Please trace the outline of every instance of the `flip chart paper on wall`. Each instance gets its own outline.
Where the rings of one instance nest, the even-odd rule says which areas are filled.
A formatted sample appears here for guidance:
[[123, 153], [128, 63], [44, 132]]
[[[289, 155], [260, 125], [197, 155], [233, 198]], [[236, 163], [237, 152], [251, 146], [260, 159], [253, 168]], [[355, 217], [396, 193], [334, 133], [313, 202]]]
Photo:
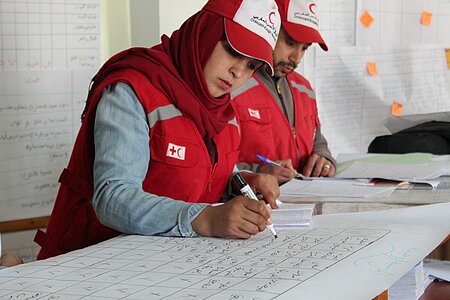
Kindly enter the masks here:
[[[355, 23], [354, 18], [356, 11], [356, 0], [349, 0], [336, 2], [328, 1], [320, 1], [316, 1], [318, 9], [320, 23], [319, 24], [319, 30], [322, 36], [329, 48], [341, 46], [355, 46]], [[313, 43], [314, 47], [318, 48], [318, 45]]]
[[[447, 29], [450, 28], [450, 2], [446, 0], [441, 0], [431, 1], [421, 0], [405, 2], [401, 0], [392, 0], [388, 1], [380, 0], [375, 0], [369, 1], [357, 0], [357, 11], [355, 16], [356, 32], [356, 46], [385, 47], [409, 47], [413, 45], [439, 45], [450, 46], [450, 36]], [[364, 22], [357, 19], [367, 11], [369, 11], [376, 21], [369, 26]]]
[[85, 102], [90, 80], [98, 67], [100, 53], [99, 0], [73, 1], [16, 1], [0, 0], [1, 37], [0, 52], [0, 222], [50, 215], [58, 186], [58, 177], [69, 158], [75, 136], [80, 125], [80, 116]]
[[[450, 110], [450, 92], [449, 77], [445, 55], [441, 47], [424, 47], [375, 49], [356, 47], [343, 47], [336, 49], [331, 49], [327, 52], [316, 51], [313, 59], [305, 60], [305, 71], [313, 70], [315, 79], [314, 84], [322, 131], [327, 140], [332, 153], [365, 153], [370, 142], [377, 136], [388, 134], [388, 130], [384, 127], [383, 122], [390, 114], [390, 110], [393, 99], [403, 105], [402, 115], [407, 115], [421, 113], [431, 113]], [[377, 61], [378, 76], [367, 76], [366, 65], [368, 61]]]
[[5, 221], [50, 215], [59, 184], [58, 178], [62, 170], [66, 165], [72, 149], [74, 139], [80, 125], [80, 117], [86, 96], [86, 90], [93, 72], [80, 70], [76, 71], [60, 70], [59, 71], [9, 72], [0, 73], [0, 168], [0, 221]]

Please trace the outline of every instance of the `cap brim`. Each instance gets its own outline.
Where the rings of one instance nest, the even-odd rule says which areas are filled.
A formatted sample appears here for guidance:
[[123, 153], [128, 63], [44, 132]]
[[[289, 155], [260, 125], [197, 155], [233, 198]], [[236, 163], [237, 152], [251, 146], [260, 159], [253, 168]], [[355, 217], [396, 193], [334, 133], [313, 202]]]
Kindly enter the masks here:
[[270, 68], [271, 76], [275, 75], [274, 74], [273, 61], [273, 50], [270, 44], [263, 38], [254, 33], [235, 22], [225, 18], [225, 30], [228, 41], [235, 50], [241, 54], [267, 63]]
[[318, 31], [310, 27], [298, 24], [294, 24], [289, 22], [283, 22], [283, 26], [290, 36], [297, 41], [305, 43], [318, 43], [324, 51], [328, 51], [328, 47]]

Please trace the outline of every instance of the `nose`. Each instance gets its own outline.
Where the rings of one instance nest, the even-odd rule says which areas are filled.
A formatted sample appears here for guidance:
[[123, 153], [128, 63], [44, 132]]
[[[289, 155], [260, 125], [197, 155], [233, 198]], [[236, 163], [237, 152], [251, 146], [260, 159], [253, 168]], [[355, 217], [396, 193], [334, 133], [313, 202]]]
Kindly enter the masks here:
[[241, 58], [237, 58], [233, 64], [230, 69], [230, 72], [234, 78], [238, 79], [249, 74], [248, 76], [250, 77], [252, 73], [252, 72], [248, 67], [249, 59], [245, 57], [239, 57]]
[[299, 65], [301, 60], [304, 55], [305, 51], [304, 52], [303, 47], [296, 47], [291, 53], [290, 57], [290, 61], [294, 63], [295, 65]]

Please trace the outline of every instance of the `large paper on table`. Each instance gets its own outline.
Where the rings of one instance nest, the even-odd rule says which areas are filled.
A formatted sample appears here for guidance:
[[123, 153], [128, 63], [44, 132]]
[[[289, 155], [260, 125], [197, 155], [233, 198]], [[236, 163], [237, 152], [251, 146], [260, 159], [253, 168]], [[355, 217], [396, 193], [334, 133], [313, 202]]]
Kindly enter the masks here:
[[406, 209], [354, 214], [319, 216], [313, 217], [313, 230], [290, 231], [282, 230], [278, 232], [279, 239], [274, 239], [270, 232], [259, 234], [248, 240], [205, 238], [179, 238], [135, 236], [122, 236], [87, 248], [49, 259], [4, 270], [0, 274], [0, 298], [23, 299], [27, 297], [72, 299], [102, 297], [113, 299], [179, 299], [187, 298], [206, 299], [320, 299], [371, 299], [390, 286], [415, 265], [446, 237], [450, 230], [450, 203]]

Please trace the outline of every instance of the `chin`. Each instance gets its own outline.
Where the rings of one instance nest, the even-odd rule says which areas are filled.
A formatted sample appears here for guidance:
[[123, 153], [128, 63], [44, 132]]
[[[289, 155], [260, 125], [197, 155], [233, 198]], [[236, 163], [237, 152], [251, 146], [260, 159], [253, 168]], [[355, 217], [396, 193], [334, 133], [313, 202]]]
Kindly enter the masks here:
[[210, 93], [213, 98], [219, 98], [226, 94], [226, 92], [220, 92], [216, 91], [212, 93]]

